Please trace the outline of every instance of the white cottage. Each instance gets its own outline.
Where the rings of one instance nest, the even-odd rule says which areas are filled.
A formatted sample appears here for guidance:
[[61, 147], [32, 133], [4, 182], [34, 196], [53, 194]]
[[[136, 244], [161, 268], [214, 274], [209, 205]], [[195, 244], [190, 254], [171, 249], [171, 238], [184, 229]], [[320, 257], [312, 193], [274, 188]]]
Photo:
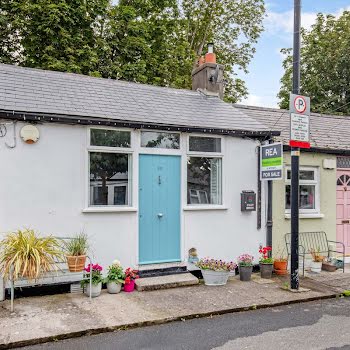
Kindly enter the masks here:
[[[134, 266], [185, 262], [189, 248], [196, 247], [200, 255], [232, 260], [244, 252], [256, 255], [259, 243], [265, 243], [266, 233], [264, 186], [260, 189], [258, 177], [258, 147], [261, 141], [269, 138], [274, 132], [219, 98], [222, 91], [221, 77], [223, 67], [214, 63], [205, 63], [193, 72], [195, 91], [183, 90], [56, 72], [0, 64], [0, 220], [2, 233], [28, 226], [44, 234], [67, 236], [83, 231], [89, 235], [94, 260], [106, 267], [114, 259], [119, 258], [124, 266]], [[241, 193], [248, 190], [257, 194], [257, 211], [241, 211]]]

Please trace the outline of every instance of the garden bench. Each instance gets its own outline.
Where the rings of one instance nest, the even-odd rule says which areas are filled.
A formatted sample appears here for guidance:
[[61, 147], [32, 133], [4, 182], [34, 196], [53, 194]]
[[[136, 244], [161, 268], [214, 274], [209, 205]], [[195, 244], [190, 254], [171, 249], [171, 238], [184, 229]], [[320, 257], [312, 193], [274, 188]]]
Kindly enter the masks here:
[[[316, 232], [299, 232], [299, 256], [302, 256], [303, 260], [303, 276], [305, 271], [305, 256], [309, 254], [311, 249], [319, 250], [320, 254], [327, 254], [327, 257], [329, 257], [331, 252], [342, 254], [343, 258], [343, 274], [345, 270], [345, 246], [342, 242], [334, 241], [328, 239], [326, 233], [322, 231]], [[288, 261], [291, 254], [291, 234], [287, 233], [285, 236], [285, 240], [288, 257]], [[335, 250], [332, 250], [329, 243], [335, 243], [336, 247]], [[341, 246], [341, 248], [337, 248], [337, 244]]]
[[[15, 311], [14, 310], [14, 288], [28, 287], [48, 285], [52, 285], [66, 283], [71, 283], [80, 282], [83, 278], [83, 272], [70, 272], [65, 258], [61, 259], [56, 258], [55, 261], [57, 270], [53, 270], [45, 273], [39, 278], [35, 280], [30, 280], [24, 277], [22, 277], [14, 281], [13, 276], [13, 268], [11, 269], [9, 278], [7, 282], [8, 283], [4, 283], [4, 289], [10, 289], [11, 305], [11, 312]], [[62, 249], [64, 252], [65, 243], [73, 238], [66, 237], [55, 237], [61, 244]], [[90, 301], [91, 299], [91, 284], [92, 286], [91, 273], [90, 275]], [[92, 264], [91, 257], [87, 256], [90, 264]]]

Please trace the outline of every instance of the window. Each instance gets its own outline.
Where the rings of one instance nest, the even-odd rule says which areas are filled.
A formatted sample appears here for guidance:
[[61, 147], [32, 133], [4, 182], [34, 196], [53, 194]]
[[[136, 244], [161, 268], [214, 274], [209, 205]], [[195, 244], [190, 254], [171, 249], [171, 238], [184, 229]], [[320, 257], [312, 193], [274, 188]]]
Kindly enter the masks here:
[[206, 137], [202, 137], [190, 136], [189, 139], [189, 151], [192, 152], [211, 152], [220, 153], [221, 151], [221, 138]]
[[[319, 212], [318, 195], [319, 197], [318, 191], [319, 191], [318, 187], [317, 169], [305, 169], [300, 169], [299, 176], [299, 207], [302, 212]], [[286, 175], [286, 181], [285, 204], [285, 208], [289, 211], [291, 207], [291, 184], [290, 186], [291, 178], [291, 170], [288, 169]]]
[[154, 148], [177, 149], [181, 148], [180, 147], [180, 134], [178, 133], [157, 132], [149, 131], [142, 131], [141, 134], [141, 147]]
[[[89, 206], [131, 206], [131, 188], [130, 173], [131, 155], [120, 149], [131, 147], [131, 135], [130, 131], [124, 131], [105, 129], [90, 129], [90, 136], [89, 161]], [[108, 148], [104, 151], [107, 146]]]
[[196, 157], [188, 157], [187, 168], [187, 186], [188, 194], [187, 203], [200, 205], [203, 204], [211, 204], [222, 205], [222, 158]]
[[125, 131], [106, 129], [91, 129], [90, 131], [91, 135], [90, 144], [92, 146], [117, 147], [123, 147], [127, 148], [131, 146], [131, 135], [129, 131]]

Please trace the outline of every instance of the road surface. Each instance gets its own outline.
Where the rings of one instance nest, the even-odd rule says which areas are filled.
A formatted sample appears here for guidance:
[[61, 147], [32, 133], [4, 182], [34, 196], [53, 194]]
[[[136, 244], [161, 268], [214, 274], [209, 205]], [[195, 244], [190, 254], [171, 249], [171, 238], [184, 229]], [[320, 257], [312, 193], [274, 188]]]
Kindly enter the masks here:
[[350, 349], [350, 298], [319, 301], [231, 314], [207, 318], [190, 320], [162, 325], [90, 336], [27, 347], [20, 349], [33, 350], [131, 350], [137, 349], [150, 350], [206, 350], [213, 349], [217, 350], [246, 349], [260, 350], [283, 349], [293, 350], [326, 349]]

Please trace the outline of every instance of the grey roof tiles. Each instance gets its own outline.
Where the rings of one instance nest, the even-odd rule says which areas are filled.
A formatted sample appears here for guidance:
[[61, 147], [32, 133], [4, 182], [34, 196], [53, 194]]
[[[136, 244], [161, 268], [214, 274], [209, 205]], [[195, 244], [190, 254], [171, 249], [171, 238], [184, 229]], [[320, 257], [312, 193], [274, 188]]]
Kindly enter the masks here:
[[[350, 151], [350, 116], [335, 116], [312, 113], [310, 117], [310, 133], [311, 147], [320, 149], [344, 151]], [[285, 145], [289, 145], [290, 129], [290, 124], [289, 111], [280, 109], [257, 107], [238, 105], [233, 105], [249, 116], [264, 124], [271, 129], [281, 131], [280, 141], [281, 139]]]
[[109, 79], [96, 78], [82, 75], [41, 70], [8, 65], [0, 64], [0, 111], [11, 111], [31, 113], [46, 113], [85, 117], [104, 118], [122, 121], [170, 125], [201, 128], [213, 128], [227, 130], [267, 131], [268, 129], [260, 122], [247, 116], [241, 109], [234, 108], [231, 104], [226, 103], [215, 97], [208, 97], [199, 92], [181, 89], [175, 89], [121, 81]]

